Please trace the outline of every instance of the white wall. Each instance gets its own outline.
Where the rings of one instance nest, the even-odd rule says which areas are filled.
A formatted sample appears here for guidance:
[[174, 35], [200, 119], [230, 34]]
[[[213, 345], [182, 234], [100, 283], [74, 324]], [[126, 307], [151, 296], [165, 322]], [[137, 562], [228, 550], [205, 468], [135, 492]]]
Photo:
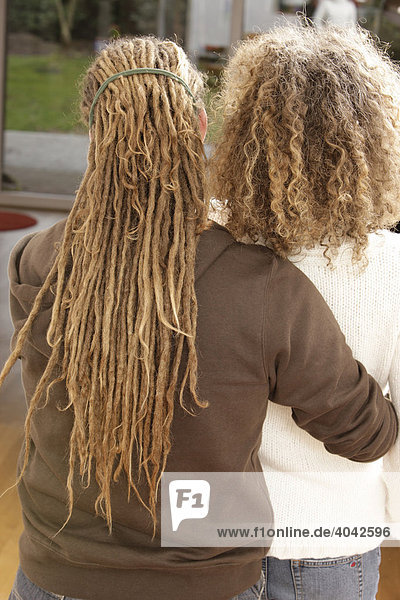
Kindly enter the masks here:
[[276, 0], [248, 0], [245, 2], [244, 21], [244, 32], [248, 33], [256, 31], [265, 31], [270, 29], [276, 24], [277, 16], [277, 4]]
[[[230, 35], [232, 0], [190, 0], [191, 8], [188, 21], [188, 39], [187, 50], [193, 57], [203, 52], [206, 46], [228, 47], [230, 42]], [[277, 0], [245, 0], [244, 21], [244, 33], [249, 33], [255, 31], [266, 31], [275, 25], [279, 19], [277, 12]]]

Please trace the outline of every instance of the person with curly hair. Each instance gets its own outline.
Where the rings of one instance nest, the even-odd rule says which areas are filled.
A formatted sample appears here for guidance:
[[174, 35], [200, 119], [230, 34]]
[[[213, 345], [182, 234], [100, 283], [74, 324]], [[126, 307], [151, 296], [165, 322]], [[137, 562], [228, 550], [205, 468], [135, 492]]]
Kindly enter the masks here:
[[[292, 407], [297, 424], [322, 441], [328, 450], [362, 463], [382, 457], [396, 441], [397, 416], [373, 379], [353, 357], [329, 308], [309, 281], [288, 261], [280, 261], [269, 249], [238, 244], [223, 227], [209, 226], [205, 186], [205, 158], [203, 144], [206, 127], [203, 78], [175, 43], [148, 37], [119, 39], [106, 46], [89, 67], [82, 84], [81, 112], [90, 132], [88, 164], [69, 217], [46, 230], [23, 238], [15, 247], [10, 260], [11, 312], [15, 329], [12, 352], [0, 376], [0, 386], [16, 360], [22, 358], [22, 376], [28, 406], [24, 445], [20, 455], [18, 485], [25, 525], [20, 542], [20, 565], [10, 600], [82, 599], [201, 600], [248, 600], [262, 597], [264, 584], [261, 568], [265, 548], [254, 546], [203, 547], [188, 543], [162, 544], [160, 487], [163, 473], [262, 473], [258, 451], [268, 398]], [[321, 353], [321, 344], [332, 349], [331, 356]], [[271, 515], [267, 493], [262, 504]]]
[[[286, 26], [242, 42], [226, 68], [221, 99], [223, 126], [211, 165], [211, 187], [218, 211], [214, 215], [237, 239], [266, 245], [281, 257], [286, 257], [310, 278], [332, 309], [356, 358], [362, 361], [391, 398], [396, 410], [400, 411], [400, 237], [389, 230], [400, 218], [400, 72], [364, 29], [352, 30], [328, 25], [324, 28]], [[278, 526], [324, 525], [354, 525], [348, 537], [285, 539], [275, 537], [266, 560], [267, 597], [276, 600], [350, 600], [375, 598], [379, 576], [379, 537], [364, 537], [358, 526], [400, 522], [400, 445], [399, 441], [382, 461], [360, 466], [328, 453], [322, 444], [294, 426], [289, 408], [270, 403], [263, 429], [260, 455]]]

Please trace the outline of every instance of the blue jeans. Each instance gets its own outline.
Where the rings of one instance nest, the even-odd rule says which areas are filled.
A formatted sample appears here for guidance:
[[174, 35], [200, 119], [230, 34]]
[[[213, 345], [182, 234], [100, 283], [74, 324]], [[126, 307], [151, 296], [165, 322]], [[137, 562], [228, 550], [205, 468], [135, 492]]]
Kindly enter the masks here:
[[282, 560], [272, 557], [267, 557], [263, 564], [263, 568], [266, 575], [266, 595], [263, 600], [374, 600], [378, 589], [380, 557], [380, 547], [366, 553], [347, 557], [323, 559]]
[[19, 566], [13, 586], [8, 600], [79, 600], [49, 592], [42, 589], [28, 579]]
[[[28, 579], [19, 566], [14, 584], [14, 585], [8, 600], [79, 600], [65, 596], [59, 595], [46, 591], [39, 587]], [[264, 573], [262, 573], [259, 581], [253, 586], [239, 595], [234, 597], [232, 600], [262, 600], [265, 586]]]

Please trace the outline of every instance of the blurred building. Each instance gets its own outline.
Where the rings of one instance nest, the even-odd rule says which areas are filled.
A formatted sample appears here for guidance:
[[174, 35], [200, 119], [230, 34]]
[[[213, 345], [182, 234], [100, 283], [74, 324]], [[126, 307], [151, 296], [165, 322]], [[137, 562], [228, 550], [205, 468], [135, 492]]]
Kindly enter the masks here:
[[[186, 38], [186, 48], [191, 56], [197, 58], [207, 57], [212, 59], [215, 54], [228, 49], [232, 39], [232, 12], [235, 8], [234, 0], [191, 0], [188, 4]], [[295, 20], [295, 12], [304, 9], [301, 0], [247, 0], [238, 3], [238, 10], [242, 10], [242, 36], [268, 30], [281, 23]]]

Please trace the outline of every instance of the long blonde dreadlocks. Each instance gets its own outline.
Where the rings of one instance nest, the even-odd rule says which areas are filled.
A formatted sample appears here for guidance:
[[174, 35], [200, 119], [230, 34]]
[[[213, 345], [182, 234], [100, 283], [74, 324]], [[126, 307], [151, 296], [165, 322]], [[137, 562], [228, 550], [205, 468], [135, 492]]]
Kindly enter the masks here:
[[[89, 68], [83, 81], [81, 107], [83, 117], [87, 123], [92, 100], [103, 82], [117, 72], [144, 67], [166, 69], [178, 75], [189, 85], [197, 106], [182, 85], [162, 75], [138, 74], [114, 79], [100, 96], [95, 107], [88, 157], [88, 166], [66, 225], [64, 237], [54, 264], [35, 300], [32, 310], [0, 377], [0, 385], [19, 356], [46, 294], [53, 289], [54, 302], [47, 340], [53, 352], [31, 400], [25, 424], [26, 441], [23, 474], [29, 458], [31, 420], [35, 410], [49, 402], [49, 393], [55, 383], [65, 381], [68, 405], [60, 408], [73, 410], [74, 419], [70, 438], [68, 488], [69, 519], [73, 508], [75, 475], [78, 471], [86, 486], [95, 477], [99, 490], [95, 509], [112, 527], [111, 486], [124, 473], [128, 483], [128, 496], [133, 491], [150, 512], [155, 523], [158, 485], [171, 447], [170, 431], [177, 391], [182, 408], [203, 406], [196, 393], [197, 363], [195, 344], [197, 307], [194, 289], [194, 264], [198, 235], [206, 225], [207, 206], [204, 201], [204, 156], [198, 123], [198, 109], [202, 106], [203, 80], [176, 43], [148, 38], [118, 39], [106, 47]], [[141, 497], [136, 484], [143, 473], [148, 486], [148, 500]], [[190, 391], [194, 406], [184, 407], [183, 392], [186, 385]]]

